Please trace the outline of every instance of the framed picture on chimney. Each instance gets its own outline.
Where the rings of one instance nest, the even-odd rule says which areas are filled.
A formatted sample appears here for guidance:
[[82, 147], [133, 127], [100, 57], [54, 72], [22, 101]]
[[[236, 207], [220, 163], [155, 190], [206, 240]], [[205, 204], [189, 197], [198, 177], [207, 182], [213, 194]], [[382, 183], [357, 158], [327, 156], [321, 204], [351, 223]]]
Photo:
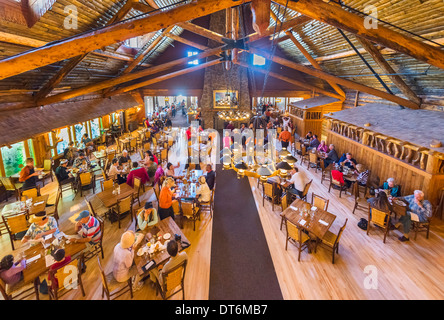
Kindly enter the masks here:
[[231, 105], [233, 109], [238, 107], [238, 91], [228, 90], [213, 90], [213, 107], [216, 108], [230, 108]]

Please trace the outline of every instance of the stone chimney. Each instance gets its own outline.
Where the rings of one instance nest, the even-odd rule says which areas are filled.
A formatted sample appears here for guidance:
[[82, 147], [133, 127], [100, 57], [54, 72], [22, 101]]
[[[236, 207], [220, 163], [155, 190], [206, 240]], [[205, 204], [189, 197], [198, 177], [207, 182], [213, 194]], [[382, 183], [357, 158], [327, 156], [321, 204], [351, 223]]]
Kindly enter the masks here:
[[[221, 128], [221, 123], [215, 123], [215, 121], [222, 121], [216, 118], [218, 112], [225, 109], [213, 108], [213, 90], [231, 90], [238, 91], [238, 100], [239, 104], [237, 110], [244, 111], [249, 111], [251, 108], [251, 102], [248, 84], [248, 80], [247, 69], [241, 66], [232, 64], [231, 70], [227, 71], [222, 63], [205, 69], [204, 84], [201, 98], [199, 102], [199, 106], [201, 110], [205, 128]], [[223, 10], [210, 15], [210, 29], [225, 36], [225, 11]], [[220, 46], [221, 44], [213, 40], [208, 40], [208, 47], [212, 48]]]

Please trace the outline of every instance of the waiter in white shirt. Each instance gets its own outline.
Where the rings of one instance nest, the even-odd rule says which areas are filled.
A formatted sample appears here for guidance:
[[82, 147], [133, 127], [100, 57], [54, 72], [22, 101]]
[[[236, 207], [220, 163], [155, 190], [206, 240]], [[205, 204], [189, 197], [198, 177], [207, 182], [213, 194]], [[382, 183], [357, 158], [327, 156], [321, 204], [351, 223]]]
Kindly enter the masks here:
[[301, 199], [306, 183], [307, 185], [308, 179], [303, 172], [298, 170], [299, 169], [295, 166], [294, 166], [290, 173], [291, 173], [291, 178], [289, 181], [292, 185], [288, 190], [289, 193], [295, 195], [299, 196]]

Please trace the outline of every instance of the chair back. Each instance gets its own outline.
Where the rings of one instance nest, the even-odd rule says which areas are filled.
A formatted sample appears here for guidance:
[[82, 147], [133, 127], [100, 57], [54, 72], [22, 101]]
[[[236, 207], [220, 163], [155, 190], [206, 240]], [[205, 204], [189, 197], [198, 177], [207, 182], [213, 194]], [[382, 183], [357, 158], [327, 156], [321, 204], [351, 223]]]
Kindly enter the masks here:
[[160, 185], [159, 184], [155, 184], [153, 187], [154, 192], [156, 196], [157, 200], [159, 200], [160, 189]]
[[302, 194], [302, 198], [306, 197], [307, 195], [313, 180], [313, 179], [309, 181], [305, 186]]
[[295, 144], [296, 151], [297, 150], [301, 151], [301, 149], [302, 145], [299, 141], [295, 141], [294, 145]]
[[281, 202], [282, 210], [285, 210], [288, 206], [287, 198], [287, 194], [284, 194], [281, 198]]
[[137, 142], [138, 141], [134, 138], [130, 140], [130, 147], [132, 148], [136, 148]]
[[181, 204], [182, 211], [184, 216], [194, 216], [195, 212], [195, 208], [194, 203], [185, 201], [182, 201]]
[[107, 155], [107, 159], [109, 163], [111, 163], [113, 159], [114, 159], [116, 155], [116, 151], [114, 150], [110, 152]]
[[160, 136], [161, 137], [160, 133], [156, 133], [155, 135], [155, 139], [158, 140], [160, 140]]
[[161, 154], [160, 156], [162, 157], [160, 157], [162, 161], [165, 160], [167, 160], [168, 156], [167, 153], [167, 149], [163, 149], [162, 151], [161, 149]]
[[309, 155], [309, 162], [313, 163], [317, 163], [318, 161], [318, 157], [316, 153], [310, 152]]
[[187, 261], [188, 260], [184, 260], [184, 261], [167, 272], [163, 274], [163, 291], [168, 294], [169, 293], [179, 286], [183, 287], [184, 280], [185, 276]]
[[325, 211], [327, 210], [329, 202], [329, 200], [322, 197], [318, 195], [313, 193], [312, 196], [312, 205], [318, 208], [320, 208], [324, 210]]
[[140, 189], [141, 185], [141, 179], [137, 177], [134, 177], [133, 180], [134, 189], [138, 191]]
[[33, 188], [29, 189], [21, 191], [21, 200], [23, 201], [25, 199], [36, 198], [38, 195], [38, 189], [36, 188]]
[[98, 255], [97, 254], [97, 258], [99, 270], [101, 277], [102, 285], [106, 294], [108, 298], [109, 296], [109, 289], [106, 277], [106, 275], [103, 268], [100, 260], [100, 256]]
[[301, 155], [304, 156], [306, 155], [306, 149], [305, 145], [302, 145], [301, 148]]
[[5, 300], [10, 300], [11, 297], [7, 294], [6, 289], [6, 284], [0, 277], [0, 292], [1, 292], [4, 299]]
[[288, 220], [286, 220], [286, 222], [287, 236], [291, 238], [296, 241], [300, 241], [300, 237], [299, 233], [300, 231], [298, 227], [294, 224]]
[[157, 146], [157, 139], [153, 137], [152, 140], [153, 146]]
[[170, 147], [172, 146], [174, 141], [172, 139], [168, 139], [167, 145]]
[[[152, 145], [148, 142], [143, 145], [143, 150], [145, 151], [150, 150], [151, 146]], [[143, 160], [143, 157], [142, 158]]]
[[120, 214], [130, 211], [131, 213], [132, 207], [132, 195], [122, 199], [118, 199], [117, 202], [117, 206]]
[[89, 172], [82, 172], [84, 173], [80, 173], [79, 177], [81, 185], [82, 186], [90, 185], [92, 182], [92, 174]]
[[99, 152], [106, 151], [106, 147], [104, 146], [98, 146], [98, 150]]
[[[57, 278], [58, 282], [58, 288], [59, 290], [65, 288], [66, 288], [65, 280], [69, 281], [69, 277], [70, 277], [73, 271], [73, 269], [77, 270], [77, 273], [79, 273], [78, 264], [78, 260], [76, 259], [63, 267], [59, 269], [55, 272], [55, 277]], [[73, 288], [78, 285], [78, 278], [74, 279], [69, 284], [73, 286]]]
[[151, 137], [151, 133], [148, 129], [146, 132], [145, 130], [145, 138], [148, 139]]
[[0, 177], [0, 180], [3, 185], [4, 186], [6, 190], [16, 190], [16, 188], [14, 184], [12, 182], [10, 177]]
[[387, 225], [389, 221], [389, 219], [390, 213], [379, 210], [375, 208], [371, 208], [369, 204], [369, 210], [371, 210], [371, 214], [369, 220], [378, 226], [382, 228], [385, 228]]
[[25, 214], [14, 214], [16, 215], [2, 216], [3, 220], [4, 223], [9, 233], [12, 235], [28, 230], [28, 221]]
[[[104, 181], [108, 180], [108, 177], [105, 170], [104, 169], [104, 168], [101, 168], [102, 173]], [[105, 167], [106, 170], [106, 165]]]
[[264, 190], [264, 194], [269, 197], [273, 197], [274, 195], [274, 191], [273, 184], [266, 182], [264, 182], [263, 186]]
[[49, 159], [45, 159], [44, 162], [44, 169], [42, 170], [47, 171], [51, 171], [52, 163], [53, 162]]
[[343, 232], [345, 228], [348, 221], [348, 218], [346, 218], [344, 225], [341, 227], [336, 238], [334, 245], [336, 246], [339, 242]]
[[114, 184], [114, 183], [113, 179], [110, 179], [101, 181], [100, 180], [101, 186], [102, 191], [109, 190], [107, 189], [112, 189]]

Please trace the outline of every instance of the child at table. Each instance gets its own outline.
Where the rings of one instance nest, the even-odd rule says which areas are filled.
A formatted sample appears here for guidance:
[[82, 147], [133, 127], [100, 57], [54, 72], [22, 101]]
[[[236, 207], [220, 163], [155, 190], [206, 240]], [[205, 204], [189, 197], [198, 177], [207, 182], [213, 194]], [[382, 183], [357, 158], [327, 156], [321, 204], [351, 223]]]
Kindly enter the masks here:
[[19, 282], [23, 279], [23, 271], [26, 267], [26, 261], [27, 260], [23, 259], [14, 263], [14, 257], [11, 255], [7, 255], [3, 257], [0, 263], [0, 277], [8, 286], [13, 286]]

